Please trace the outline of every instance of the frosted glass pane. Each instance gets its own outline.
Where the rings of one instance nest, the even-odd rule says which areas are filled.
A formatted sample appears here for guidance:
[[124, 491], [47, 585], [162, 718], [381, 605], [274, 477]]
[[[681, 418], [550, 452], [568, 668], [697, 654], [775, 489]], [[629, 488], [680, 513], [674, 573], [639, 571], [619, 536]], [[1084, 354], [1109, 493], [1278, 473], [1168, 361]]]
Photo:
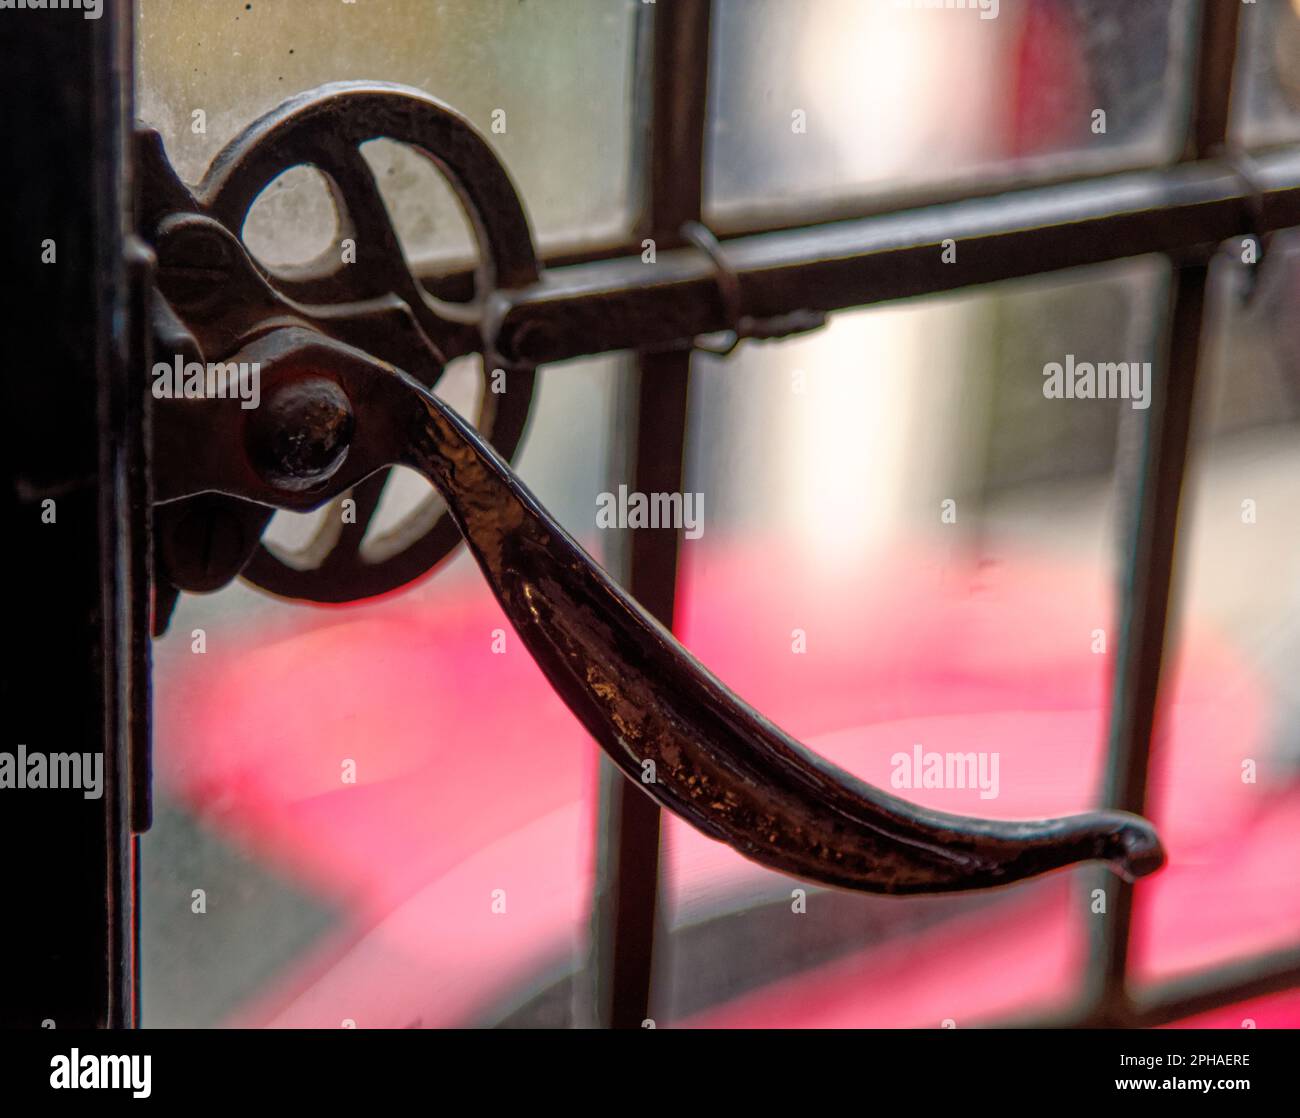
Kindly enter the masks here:
[[1289, 141], [1300, 138], [1300, 3], [1295, 0], [1259, 0], [1243, 7], [1234, 105], [1238, 133], [1245, 144], [1256, 145]]
[[965, 6], [930, 10], [894, 0], [718, 0], [715, 19], [708, 184], [711, 211], [719, 218], [737, 218], [760, 207], [821, 202], [966, 178], [1054, 174], [1168, 159], [1174, 151], [1189, 66], [1187, 0], [971, 0]]
[[[1300, 921], [1300, 873], [1290, 852], [1300, 847], [1300, 692], [1294, 667], [1300, 650], [1300, 469], [1300, 365], [1295, 308], [1300, 286], [1300, 234], [1277, 234], [1247, 302], [1247, 270], [1225, 253], [1212, 274], [1211, 300], [1190, 467], [1179, 531], [1178, 622], [1162, 685], [1161, 706], [1194, 715], [1157, 724], [1148, 799], [1153, 820], [1171, 840], [1171, 872], [1155, 876], [1136, 910], [1130, 968], [1137, 982], [1156, 982], [1291, 945]], [[1188, 793], [1199, 785], [1213, 794], [1213, 810], [1188, 815]], [[1224, 745], [1211, 753], [1200, 752], [1211, 730]], [[1212, 638], [1213, 662], [1197, 656]], [[1198, 763], [1188, 767], [1177, 760], [1199, 752]]]
[[[410, 84], [451, 104], [485, 134], [514, 179], [541, 244], [614, 240], [628, 228], [633, 28], [641, 4], [635, 0], [551, 0], [543, 4], [509, 0], [370, 0], [352, 5], [333, 0], [212, 0], [200, 5], [164, 0], [140, 0], [137, 6], [137, 115], [162, 132], [171, 161], [186, 181], [198, 180], [213, 155], [246, 124], [290, 96], [329, 81], [366, 79]], [[407, 232], [416, 228], [416, 256], [464, 255], [464, 224], [448, 191], [424, 189], [420, 176], [390, 152], [368, 153], [395, 168], [384, 184], [390, 207], [401, 193]], [[205, 113], [204, 131], [194, 132], [194, 111]], [[445, 246], [433, 233], [441, 225], [450, 231]]]

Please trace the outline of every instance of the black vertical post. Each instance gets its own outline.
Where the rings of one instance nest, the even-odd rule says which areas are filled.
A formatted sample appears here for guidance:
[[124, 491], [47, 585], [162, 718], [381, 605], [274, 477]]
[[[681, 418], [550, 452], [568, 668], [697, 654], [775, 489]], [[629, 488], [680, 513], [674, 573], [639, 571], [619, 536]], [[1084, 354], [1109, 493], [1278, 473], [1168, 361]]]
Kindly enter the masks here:
[[[1183, 488], [1200, 356], [1209, 263], [1204, 251], [1198, 256], [1174, 261], [1166, 346], [1144, 427], [1132, 525], [1126, 544], [1117, 662], [1115, 667], [1105, 794], [1105, 806], [1145, 813], [1151, 741], [1157, 718], [1164, 653], [1170, 639], [1169, 612], [1180, 503]], [[1240, 5], [1206, 0], [1201, 5], [1198, 61], [1191, 93], [1191, 111], [1183, 159], [1197, 160], [1218, 154], [1227, 141]], [[1133, 886], [1108, 878], [1106, 914], [1093, 918], [1092, 955], [1086, 994], [1091, 1019], [1099, 1025], [1126, 1025], [1134, 1015], [1127, 978], [1134, 895]]]
[[[604, 847], [598, 878], [596, 937], [598, 1021], [615, 1028], [639, 1027], [650, 1016], [659, 878], [660, 810], [654, 802], [611, 765], [605, 765], [601, 809]], [[710, 0], [661, 0], [653, 8], [649, 135], [645, 153], [645, 205], [639, 231], [654, 241], [656, 252], [682, 245], [681, 225], [700, 219], [709, 50]], [[634, 488], [640, 492], [674, 492], [682, 489], [690, 350], [643, 353], [638, 358], [634, 410], [627, 423], [635, 430]], [[663, 625], [672, 626], [679, 543], [677, 528], [635, 528], [630, 538], [629, 590]]]
[[147, 640], [137, 629], [146, 606], [143, 395], [128, 386], [141, 330], [130, 314], [130, 277], [125, 250], [130, 221], [127, 155], [131, 9], [127, 0], [105, 0], [97, 20], [78, 10], [19, 9], [0, 13], [0, 85], [3, 89], [0, 138], [6, 157], [6, 189], [0, 213], [7, 253], [3, 335], [5, 339], [4, 546], [11, 560], [0, 688], [0, 754], [102, 754], [101, 795], [87, 799], [85, 788], [0, 787], [0, 855], [5, 862], [2, 952], [8, 963], [0, 997], [0, 1024], [22, 1027], [119, 1027], [133, 1024], [133, 896], [129, 754], [131, 736], [143, 730]]

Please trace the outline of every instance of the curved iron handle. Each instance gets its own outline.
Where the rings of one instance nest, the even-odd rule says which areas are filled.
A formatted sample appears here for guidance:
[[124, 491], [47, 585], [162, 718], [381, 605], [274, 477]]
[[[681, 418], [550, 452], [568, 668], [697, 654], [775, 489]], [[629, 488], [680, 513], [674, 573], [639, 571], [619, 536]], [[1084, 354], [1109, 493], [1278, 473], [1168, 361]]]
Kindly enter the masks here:
[[[613, 581], [554, 520], [505, 463], [453, 410], [414, 381], [407, 381], [419, 411], [403, 461], [429, 478], [439, 490], [507, 617], [558, 694], [618, 766], [651, 797], [701, 830], [763, 865], [823, 884], [879, 893], [932, 893], [1003, 885], [1070, 864], [1100, 858], [1128, 881], [1156, 870], [1165, 861], [1161, 844], [1148, 821], [1125, 812], [1101, 811], [1042, 821], [998, 821], [961, 817], [920, 808], [859, 780], [808, 750], [733, 694]], [[654, 761], [654, 782], [642, 782], [646, 760]]]
[[[555, 521], [494, 450], [462, 418], [414, 378], [379, 359], [304, 327], [287, 327], [257, 338], [238, 355], [263, 369], [263, 406], [250, 412], [212, 400], [162, 401], [156, 426], [191, 448], [186, 460], [173, 456], [186, 491], [218, 490], [286, 508], [310, 510], [384, 466], [406, 464], [436, 485], [505, 614], [555, 690], [604, 750], [643, 791], [702, 831], [765, 866], [825, 885], [881, 893], [934, 893], [999, 886], [1087, 860], [1101, 860], [1129, 881], [1161, 867], [1165, 853], [1151, 823], [1127, 812], [1099, 811], [1033, 822], [985, 820], [927, 810], [873, 787], [809, 751], [738, 698], [615, 583]], [[645, 761], [654, 761], [654, 782], [641, 781]]]

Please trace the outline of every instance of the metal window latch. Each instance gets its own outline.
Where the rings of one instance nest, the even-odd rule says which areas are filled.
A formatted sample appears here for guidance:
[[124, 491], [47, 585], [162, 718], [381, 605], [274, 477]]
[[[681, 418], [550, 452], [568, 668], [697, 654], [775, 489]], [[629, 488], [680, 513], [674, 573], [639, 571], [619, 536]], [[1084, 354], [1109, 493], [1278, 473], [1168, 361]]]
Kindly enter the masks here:
[[[735, 696], [613, 581], [550, 516], [508, 465], [526, 417], [533, 369], [504, 363], [492, 351], [494, 293], [538, 281], [539, 271], [523, 210], [507, 175], [482, 138], [458, 114], [416, 90], [344, 83], [297, 98], [253, 124], [221, 153], [193, 194], [172, 173], [156, 134], [142, 132], [143, 224], [158, 257], [154, 361], [182, 368], [222, 366], [199, 384], [230, 391], [153, 393], [154, 479], [160, 575], [176, 588], [211, 589], [240, 574], [276, 593], [322, 602], [364, 597], [405, 583], [435, 563], [462, 536], [508, 618], [557, 693], [610, 757], [648, 795], [704, 832], [768, 867], [826, 885], [880, 893], [934, 893], [1003, 885], [1086, 860], [1102, 860], [1129, 880], [1157, 870], [1165, 857], [1152, 825], [1131, 813], [1099, 811], [1050, 820], [1011, 822], [958, 817], [920, 808], [859, 780], [809, 751]], [[483, 260], [474, 303], [449, 307], [430, 297], [412, 275], [358, 146], [380, 136], [413, 145], [448, 177], [472, 218]], [[258, 193], [279, 173], [303, 162], [315, 166], [328, 180], [346, 235], [356, 240], [356, 264], [324, 259], [286, 279], [258, 265], [241, 242], [243, 220]], [[449, 515], [418, 513], [387, 558], [365, 562], [358, 547], [388, 469], [400, 464], [431, 480]], [[259, 538], [275, 509], [307, 511], [352, 494], [356, 520], [324, 540], [316, 568], [301, 570], [273, 554]], [[472, 425], [431, 392], [449, 355], [477, 348], [514, 378], [503, 397], [490, 393]], [[249, 407], [247, 370], [258, 369], [257, 407]], [[641, 782], [646, 761], [654, 762], [655, 782]]]

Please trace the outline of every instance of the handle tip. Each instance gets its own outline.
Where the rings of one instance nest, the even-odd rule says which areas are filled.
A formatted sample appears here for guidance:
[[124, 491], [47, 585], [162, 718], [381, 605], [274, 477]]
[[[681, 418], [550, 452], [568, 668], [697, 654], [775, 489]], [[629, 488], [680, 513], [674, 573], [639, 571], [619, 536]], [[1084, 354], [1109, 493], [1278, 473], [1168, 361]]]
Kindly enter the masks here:
[[1120, 818], [1112, 839], [1113, 852], [1107, 860], [1112, 869], [1124, 880], [1131, 883], [1160, 869], [1167, 860], [1165, 849], [1154, 828], [1148, 821], [1140, 817], [1124, 814]]

